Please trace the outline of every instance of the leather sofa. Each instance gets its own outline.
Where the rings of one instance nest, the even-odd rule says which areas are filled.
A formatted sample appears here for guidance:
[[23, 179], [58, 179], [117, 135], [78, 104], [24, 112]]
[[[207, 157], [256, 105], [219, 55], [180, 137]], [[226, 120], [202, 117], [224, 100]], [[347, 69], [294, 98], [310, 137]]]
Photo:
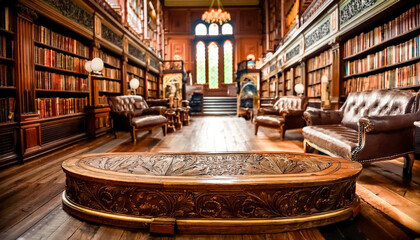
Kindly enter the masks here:
[[418, 98], [416, 93], [398, 90], [374, 90], [370, 91], [350, 93], [347, 98], [343, 106], [338, 110], [308, 110], [303, 114], [308, 126], [303, 128], [304, 144], [305, 152], [309, 152], [314, 148], [329, 155], [343, 158], [363, 163], [367, 162], [391, 159], [394, 159], [401, 156], [405, 157], [404, 175], [411, 176], [411, 171], [414, 161], [414, 135], [415, 129], [413, 122], [420, 119], [420, 114], [417, 110], [418, 106]]
[[154, 127], [162, 127], [163, 135], [166, 136], [167, 126], [167, 119], [163, 115], [167, 107], [161, 106], [155, 106], [149, 107], [148, 105], [142, 96], [132, 95], [127, 95], [125, 96], [117, 96], [109, 98], [109, 103], [111, 110], [110, 114], [111, 118], [111, 122], [115, 137], [117, 137], [117, 131], [120, 130], [126, 131], [130, 131], [131, 135], [133, 141], [136, 142], [136, 130], [147, 130], [151, 131]]
[[257, 114], [254, 118], [254, 125], [255, 135], [257, 135], [260, 126], [264, 127], [273, 128], [279, 130], [281, 135], [281, 138], [284, 139], [285, 131], [288, 129], [302, 128], [305, 124], [305, 122], [302, 117], [305, 110], [308, 104], [308, 100], [306, 97], [290, 96], [282, 96], [274, 103], [272, 107], [263, 107], [259, 108]]

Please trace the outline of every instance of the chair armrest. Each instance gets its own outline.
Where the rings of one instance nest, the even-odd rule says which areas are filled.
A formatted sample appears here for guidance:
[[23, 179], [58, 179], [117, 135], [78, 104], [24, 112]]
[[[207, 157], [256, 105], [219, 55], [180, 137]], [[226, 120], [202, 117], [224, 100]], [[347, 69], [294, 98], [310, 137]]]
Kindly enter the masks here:
[[305, 111], [306, 110], [284, 110], [280, 112], [280, 115], [284, 116], [282, 117], [291, 116], [302, 116]]
[[165, 112], [167, 108], [162, 106], [155, 106], [151, 107], [148, 108], [144, 109], [143, 110], [142, 115], [164, 115], [164, 111]]
[[306, 111], [303, 113], [303, 117], [307, 124], [307, 126], [318, 125], [324, 125], [337, 124], [341, 123], [343, 116], [343, 115], [342, 111], [338, 110], [308, 110], [310, 111]]
[[417, 113], [407, 114], [387, 116], [381, 116], [363, 117], [359, 119], [359, 126], [366, 129], [364, 130], [368, 133], [370, 132], [374, 133], [398, 130], [408, 128], [414, 128], [414, 122], [420, 120], [420, 112]]
[[259, 108], [258, 111], [258, 115], [280, 115], [279, 111], [273, 108]]

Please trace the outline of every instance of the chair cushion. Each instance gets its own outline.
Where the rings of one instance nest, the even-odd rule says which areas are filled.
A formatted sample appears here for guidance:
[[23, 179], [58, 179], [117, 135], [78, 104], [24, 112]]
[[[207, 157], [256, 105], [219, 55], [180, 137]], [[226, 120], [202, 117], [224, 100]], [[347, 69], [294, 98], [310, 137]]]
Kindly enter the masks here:
[[136, 127], [137, 128], [152, 126], [166, 123], [167, 121], [167, 120], [164, 116], [160, 115], [147, 115], [143, 116], [135, 117], [132, 119], [132, 125]]
[[351, 151], [358, 146], [358, 131], [340, 124], [335, 124], [333, 125], [328, 125], [308, 126], [303, 128], [303, 135], [305, 139], [330, 152], [336, 155], [351, 161], [352, 157]]
[[279, 127], [284, 124], [285, 120], [284, 117], [277, 115], [260, 115], [255, 117], [254, 121], [260, 125], [276, 127]]

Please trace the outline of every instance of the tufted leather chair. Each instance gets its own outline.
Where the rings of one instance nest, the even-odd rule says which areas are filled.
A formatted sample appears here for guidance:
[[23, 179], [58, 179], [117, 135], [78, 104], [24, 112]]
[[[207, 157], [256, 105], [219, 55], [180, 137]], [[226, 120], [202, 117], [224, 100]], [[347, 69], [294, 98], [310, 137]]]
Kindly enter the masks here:
[[166, 135], [167, 125], [167, 119], [163, 115], [167, 107], [157, 106], [149, 107], [143, 97], [135, 95], [127, 95], [125, 96], [117, 96], [109, 98], [109, 104], [111, 108], [111, 114], [110, 112], [112, 126], [114, 133], [115, 137], [117, 137], [117, 130], [129, 130], [131, 133], [132, 139], [135, 143], [136, 139], [136, 130], [147, 130], [151, 131], [151, 129], [160, 126], [162, 127], [164, 137]]
[[288, 129], [300, 128], [304, 126], [305, 123], [302, 117], [303, 113], [308, 105], [308, 100], [306, 97], [288, 96], [283, 96], [276, 101], [272, 107], [261, 107], [258, 111], [254, 119], [254, 125], [255, 135], [257, 135], [260, 126], [272, 128], [277, 129], [280, 131], [282, 139], [284, 139], [285, 131]]
[[313, 148], [333, 156], [341, 157], [350, 160], [361, 162], [361, 163], [380, 160], [392, 159], [403, 156], [405, 157], [404, 175], [410, 176], [412, 167], [414, 162], [414, 133], [415, 129], [413, 122], [420, 119], [420, 114], [417, 110], [418, 104], [418, 95], [412, 92], [397, 90], [373, 90], [371, 91], [357, 92], [349, 94], [345, 103], [339, 110], [312, 110], [304, 112], [304, 117], [308, 126], [303, 128], [304, 144], [305, 152], [309, 152]]

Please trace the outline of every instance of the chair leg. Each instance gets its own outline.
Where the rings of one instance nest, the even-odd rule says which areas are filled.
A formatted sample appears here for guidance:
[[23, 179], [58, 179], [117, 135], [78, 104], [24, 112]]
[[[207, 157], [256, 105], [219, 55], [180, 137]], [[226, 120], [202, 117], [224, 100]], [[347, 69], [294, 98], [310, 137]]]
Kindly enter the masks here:
[[310, 146], [306, 140], [305, 139], [303, 145], [304, 149], [304, 153], [313, 153], [313, 151], [314, 149]]
[[404, 161], [403, 176], [409, 178], [411, 178], [412, 174], [412, 170], [414, 163], [415, 160], [414, 153], [410, 153], [405, 156], [404, 157]]
[[150, 135], [152, 132], [152, 130], [147, 131], [149, 132]]
[[259, 126], [258, 124], [254, 124], [254, 134], [257, 135]]
[[116, 138], [117, 140], [117, 132], [114, 127], [113, 131], [115, 140]]
[[165, 124], [162, 126], [163, 136], [166, 136], [167, 130], [167, 125]]
[[136, 134], [135, 127], [132, 127], [131, 135], [133, 143], [134, 142], [136, 142]]
[[284, 125], [282, 125], [281, 127], [280, 125], [280, 130], [281, 140], [284, 140], [285, 130], [284, 129]]

